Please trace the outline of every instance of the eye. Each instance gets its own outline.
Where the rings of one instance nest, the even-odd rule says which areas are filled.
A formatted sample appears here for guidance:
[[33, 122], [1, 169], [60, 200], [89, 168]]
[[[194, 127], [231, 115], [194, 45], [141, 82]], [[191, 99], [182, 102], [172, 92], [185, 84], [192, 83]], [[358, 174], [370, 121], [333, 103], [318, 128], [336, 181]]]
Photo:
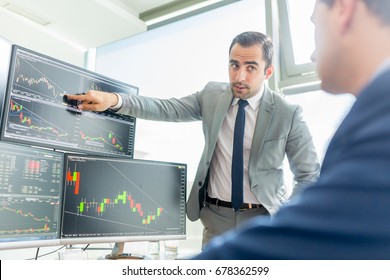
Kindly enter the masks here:
[[238, 64], [234, 63], [231, 63], [231, 68], [236, 69], [240, 68], [239, 67]]
[[249, 69], [247, 70], [251, 72], [256, 70], [257, 69], [253, 66], [249, 66], [248, 68]]

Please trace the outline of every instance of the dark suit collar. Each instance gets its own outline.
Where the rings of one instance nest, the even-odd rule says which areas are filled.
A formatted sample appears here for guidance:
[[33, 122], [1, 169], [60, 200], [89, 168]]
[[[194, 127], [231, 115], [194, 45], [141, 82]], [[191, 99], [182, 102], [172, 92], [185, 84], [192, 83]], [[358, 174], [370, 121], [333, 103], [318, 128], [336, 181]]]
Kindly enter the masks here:
[[[390, 110], [390, 68], [389, 70], [382, 72], [374, 77], [369, 83], [357, 96], [356, 100], [352, 107], [335, 132], [328, 146], [328, 151], [335, 151], [339, 147], [350, 146], [358, 137], [355, 135], [357, 130], [360, 134], [362, 130], [361, 127], [371, 125], [371, 122], [382, 120], [383, 116], [386, 116]], [[331, 166], [330, 158], [334, 159], [334, 157], [330, 157], [327, 151], [323, 161], [323, 169]], [[361, 135], [359, 135], [359, 140], [361, 140]]]
[[388, 102], [390, 102], [390, 68], [386, 71], [382, 71], [376, 75], [363, 89], [357, 96], [356, 101], [352, 108], [350, 112], [354, 112], [356, 110], [360, 111], [361, 110], [360, 114], [364, 113], [369, 108], [370, 104], [379, 102], [383, 101], [384, 105], [389, 105]]
[[380, 64], [376, 71], [373, 75], [370, 82], [374, 81], [377, 78], [382, 74], [386, 73], [386, 72], [390, 71], [390, 57], [389, 57]]

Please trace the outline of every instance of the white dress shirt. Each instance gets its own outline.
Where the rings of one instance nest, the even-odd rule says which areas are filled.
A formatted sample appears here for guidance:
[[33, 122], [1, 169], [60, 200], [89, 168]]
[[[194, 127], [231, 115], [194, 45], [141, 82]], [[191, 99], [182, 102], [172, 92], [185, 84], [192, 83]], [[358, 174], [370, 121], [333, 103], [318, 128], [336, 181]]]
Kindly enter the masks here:
[[[231, 174], [232, 162], [233, 140], [235, 121], [238, 109], [238, 98], [234, 98], [226, 116], [222, 124], [218, 137], [213, 157], [211, 162], [210, 173], [210, 178], [208, 190], [208, 195], [211, 197], [230, 202], [231, 200]], [[264, 92], [264, 85], [257, 95], [247, 99], [249, 106], [246, 106], [245, 111], [246, 118], [245, 122], [244, 139], [244, 182], [243, 189], [244, 187], [243, 202], [246, 203], [259, 204], [259, 202], [250, 190], [248, 171], [250, 151], [258, 113], [260, 104], [260, 100]]]

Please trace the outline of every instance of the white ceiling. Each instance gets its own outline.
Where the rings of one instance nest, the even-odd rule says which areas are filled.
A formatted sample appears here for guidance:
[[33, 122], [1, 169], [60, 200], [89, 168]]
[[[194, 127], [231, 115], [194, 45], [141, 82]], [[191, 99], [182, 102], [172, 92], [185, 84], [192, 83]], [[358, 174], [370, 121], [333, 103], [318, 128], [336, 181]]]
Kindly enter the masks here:
[[28, 37], [33, 35], [32, 33], [39, 31], [59, 37], [62, 41], [74, 46], [82, 50], [86, 50], [104, 45], [133, 35], [147, 30], [146, 19], [151, 18], [190, 6], [197, 5], [200, 3], [210, 5], [216, 2], [223, 2], [225, 1], [203, 0], [0, 0], [0, 36], [4, 37], [12, 42], [18, 42], [21, 36]]

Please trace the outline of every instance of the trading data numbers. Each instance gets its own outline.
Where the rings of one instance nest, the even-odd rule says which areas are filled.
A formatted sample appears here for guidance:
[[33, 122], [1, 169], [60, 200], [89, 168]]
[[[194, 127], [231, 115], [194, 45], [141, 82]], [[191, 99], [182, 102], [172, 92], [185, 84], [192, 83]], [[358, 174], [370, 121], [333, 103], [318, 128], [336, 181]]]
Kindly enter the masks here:
[[45, 239], [49, 239], [58, 238], [60, 224], [61, 208], [61, 201], [63, 181], [63, 158], [62, 154], [49, 151], [34, 149], [33, 148], [0, 143], [0, 240], [5, 240], [22, 239], [26, 237], [36, 236]]
[[135, 130], [135, 118], [108, 112], [97, 113], [81, 111], [63, 102], [64, 95], [69, 94], [84, 93], [89, 90], [98, 90], [110, 92], [120, 92], [130, 94], [137, 94], [137, 88], [119, 82], [108, 78], [33, 52], [19, 47], [14, 47], [8, 92], [9, 96], [3, 135], [7, 140], [16, 141], [68, 150], [95, 152], [103, 154], [124, 155], [132, 156]]

